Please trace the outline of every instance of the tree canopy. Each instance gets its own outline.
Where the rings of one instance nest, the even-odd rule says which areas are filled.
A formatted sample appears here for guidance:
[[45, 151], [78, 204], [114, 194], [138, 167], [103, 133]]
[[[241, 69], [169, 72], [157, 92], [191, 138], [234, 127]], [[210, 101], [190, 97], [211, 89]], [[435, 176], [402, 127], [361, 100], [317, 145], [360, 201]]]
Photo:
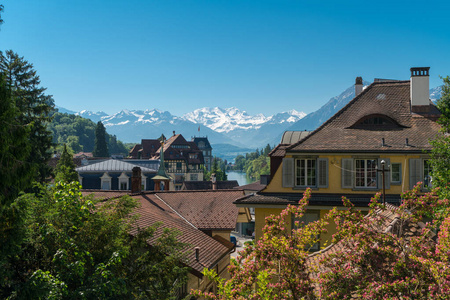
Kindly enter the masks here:
[[93, 153], [94, 157], [109, 157], [109, 152], [106, 139], [106, 130], [104, 126], [101, 121], [99, 121], [96, 126], [95, 133], [95, 144]]
[[69, 149], [68, 151], [66, 144], [64, 144], [63, 147], [63, 151], [57, 165], [56, 170], [55, 182], [59, 182], [61, 181], [67, 183], [69, 183], [73, 181], [78, 181], [78, 174], [75, 170], [75, 164], [73, 161], [73, 155]]
[[26, 160], [29, 168], [35, 170], [35, 179], [40, 182], [44, 182], [51, 174], [51, 169], [47, 163], [51, 156], [50, 149], [52, 145], [52, 139], [51, 132], [47, 129], [47, 125], [51, 120], [50, 116], [54, 109], [53, 97], [45, 94], [46, 88], [40, 86], [40, 80], [37, 72], [33, 69], [33, 65], [11, 50], [9, 50], [4, 53], [0, 51], [0, 71], [3, 75], [6, 81], [6, 86], [9, 91], [11, 99], [14, 99], [16, 108], [19, 112], [18, 116], [18, 121], [23, 125], [28, 125], [29, 129], [28, 139], [30, 148], [30, 155]]
[[[20, 239], [15, 239], [16, 247], [6, 251], [2, 244], [0, 262], [2, 273], [0, 281], [0, 298], [25, 299], [174, 299], [176, 289], [186, 282], [187, 268], [182, 264], [184, 258], [179, 250], [184, 246], [175, 239], [178, 233], [168, 229], [160, 230], [161, 224], [156, 224], [147, 228], [142, 228], [132, 237], [129, 230], [134, 227], [137, 216], [129, 216], [138, 203], [129, 196], [96, 204], [91, 198], [82, 197], [77, 182], [67, 183], [56, 183], [55, 189], [42, 188], [38, 196], [28, 194], [18, 199], [24, 203], [24, 218]], [[149, 240], [153, 241], [152, 246], [147, 245]]]
[[[447, 299], [450, 289], [450, 216], [446, 213], [435, 214], [433, 221], [428, 223], [422, 230], [413, 226], [423, 220], [423, 216], [441, 207], [448, 207], [449, 201], [440, 199], [434, 191], [424, 195], [419, 194], [420, 184], [412, 190], [402, 195], [402, 204], [393, 213], [397, 219], [396, 224], [387, 227], [385, 215], [389, 209], [380, 202], [380, 193], [373, 198], [367, 216], [344, 198], [343, 202], [346, 209], [334, 209], [324, 218], [307, 224], [297, 221], [290, 230], [291, 218], [301, 219], [306, 210], [311, 191], [307, 190], [297, 205], [290, 205], [278, 215], [271, 215], [267, 217], [262, 237], [256, 243], [245, 248], [229, 268], [231, 278], [227, 280], [217, 276], [214, 271], [204, 269], [204, 274], [218, 284], [218, 295], [196, 291], [192, 294], [210, 299]], [[318, 240], [318, 235], [324, 232], [325, 225], [333, 220], [337, 225], [337, 233], [333, 235], [333, 243], [341, 245], [327, 255], [311, 256], [309, 250]], [[433, 238], [437, 223], [442, 223], [437, 239]]]

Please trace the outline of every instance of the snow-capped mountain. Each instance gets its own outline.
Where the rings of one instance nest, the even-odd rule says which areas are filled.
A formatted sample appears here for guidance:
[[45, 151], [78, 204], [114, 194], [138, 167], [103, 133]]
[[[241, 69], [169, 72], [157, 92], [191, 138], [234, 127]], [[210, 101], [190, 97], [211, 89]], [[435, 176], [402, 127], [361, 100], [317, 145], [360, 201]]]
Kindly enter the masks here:
[[307, 114], [293, 110], [277, 114], [276, 115], [267, 117], [262, 114], [258, 114], [254, 116], [249, 115], [246, 111], [241, 111], [235, 107], [223, 109], [218, 107], [213, 108], [203, 107], [205, 108], [198, 109], [184, 115], [183, 118], [192, 122], [195, 123], [201, 124], [215, 131], [228, 133], [237, 130], [247, 130], [260, 129], [265, 124], [292, 123], [298, 121]]
[[108, 116], [105, 112], [101, 111], [97, 112], [94, 112], [86, 110], [83, 110], [74, 114], [83, 117], [89, 119], [96, 123], [102, 119], [104, 117]]
[[[197, 109], [180, 117], [173, 115], [169, 112], [156, 109], [146, 110], [129, 110], [125, 109], [117, 113], [109, 115], [104, 112], [92, 112], [84, 110], [76, 114], [96, 122], [101, 120], [110, 134], [115, 134], [121, 141], [138, 143], [141, 139], [150, 139], [158, 137], [162, 134], [169, 136], [175, 132], [180, 133], [188, 139], [193, 135], [207, 136], [212, 144], [230, 144], [241, 147], [254, 148], [260, 148], [268, 144], [273, 145], [278, 144], [284, 131], [289, 130], [314, 130], [348, 103], [354, 96], [354, 86], [352, 85], [339, 95], [330, 99], [326, 104], [316, 111], [307, 115], [305, 113], [294, 110], [280, 113], [270, 116], [259, 114], [253, 116], [234, 107], [223, 109], [218, 107]], [[430, 89], [430, 99], [434, 101], [440, 98], [441, 86]], [[364, 81], [364, 87], [371, 83]], [[58, 107], [63, 112], [68, 110]]]

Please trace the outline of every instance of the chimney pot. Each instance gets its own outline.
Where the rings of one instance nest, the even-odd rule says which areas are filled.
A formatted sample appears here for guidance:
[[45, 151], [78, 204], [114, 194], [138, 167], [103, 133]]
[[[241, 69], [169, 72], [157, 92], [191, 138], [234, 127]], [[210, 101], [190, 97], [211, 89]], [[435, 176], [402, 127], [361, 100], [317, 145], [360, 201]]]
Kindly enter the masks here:
[[385, 138], [382, 138], [382, 146], [385, 146]]
[[200, 248], [198, 247], [193, 248], [195, 249], [195, 257], [196, 261], [199, 261], [199, 252]]
[[408, 146], [409, 146], [409, 141], [407, 137], [405, 140], [405, 145]]
[[410, 92], [411, 108], [413, 112], [425, 112], [429, 111], [430, 102], [429, 99], [429, 71], [430, 67], [414, 67], [410, 69], [411, 73], [410, 86]]
[[362, 91], [363, 87], [363, 82], [362, 77], [356, 77], [355, 84], [355, 97], [359, 95]]
[[142, 180], [141, 173], [141, 168], [136, 166], [132, 169], [131, 188], [131, 192], [134, 193], [140, 193], [141, 191]]

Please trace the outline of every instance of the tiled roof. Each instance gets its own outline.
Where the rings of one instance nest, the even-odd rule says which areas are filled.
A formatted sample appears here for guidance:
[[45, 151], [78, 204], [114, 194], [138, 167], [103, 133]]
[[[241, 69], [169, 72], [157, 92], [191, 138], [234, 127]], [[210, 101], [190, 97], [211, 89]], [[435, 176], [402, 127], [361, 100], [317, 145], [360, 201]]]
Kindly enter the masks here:
[[[229, 244], [224, 245], [215, 239], [205, 234], [188, 223], [171, 209], [154, 194], [143, 194], [133, 196], [141, 205], [133, 212], [138, 215], [137, 225], [141, 228], [146, 228], [158, 222], [162, 222], [164, 228], [178, 229], [181, 233], [176, 240], [186, 245], [183, 251], [187, 256], [187, 265], [196, 271], [198, 277], [205, 267], [210, 268], [217, 264], [219, 260], [230, 252]], [[195, 247], [200, 247], [198, 262], [195, 257]], [[160, 229], [153, 240], [150, 240], [150, 244], [162, 233]], [[137, 230], [135, 229], [130, 234], [136, 234]]]
[[260, 181], [256, 181], [256, 182], [249, 184], [235, 187], [235, 189], [243, 190], [254, 191], [259, 191], [263, 190], [266, 186], [265, 184], [261, 184]]
[[151, 169], [141, 166], [122, 161], [122, 160], [109, 159], [105, 161], [84, 166], [76, 168], [77, 173], [78, 172], [131, 172], [133, 168], [137, 166], [141, 168], [141, 171], [146, 173], [151, 172], [155, 173], [156, 171], [155, 169]]
[[211, 190], [209, 191], [178, 191], [158, 192], [154, 194], [166, 203], [189, 222], [199, 229], [204, 230], [232, 230], [235, 228], [239, 210], [232, 202], [243, 196], [243, 191], [235, 190]]
[[[303, 197], [303, 193], [259, 193], [246, 196], [236, 200], [234, 204], [253, 205], [278, 205], [283, 206], [289, 204], [297, 204], [299, 200]], [[328, 206], [342, 206], [342, 194], [334, 194], [312, 193], [309, 201], [309, 205]], [[356, 206], [361, 207], [368, 206], [373, 195], [374, 194], [349, 194], [345, 196]], [[399, 204], [401, 198], [400, 195], [396, 195], [386, 194], [386, 202], [395, 204]]]
[[[212, 190], [212, 182], [210, 181], [184, 181], [183, 186], [183, 190], [191, 190], [189, 191], [198, 190]], [[228, 181], [217, 181], [217, 189], [221, 190], [226, 189], [230, 189], [237, 188], [239, 185], [237, 181], [238, 180], [232, 180]]]
[[93, 190], [83, 189], [85, 190], [81, 190], [82, 196], [84, 197], [92, 195], [93, 199], [107, 199], [120, 197], [129, 194], [129, 191], [106, 190]]
[[279, 144], [273, 149], [272, 150], [268, 155], [271, 157], [284, 157], [286, 153], [286, 149], [290, 146], [292, 145], [290, 144]]
[[[410, 81], [397, 81], [393, 82], [374, 82], [332, 117], [307, 137], [288, 148], [286, 152], [407, 152], [420, 153], [424, 150], [431, 150], [429, 140], [435, 138], [438, 133], [439, 126], [434, 120], [439, 113], [434, 105], [430, 103], [431, 111], [428, 118], [424, 115], [411, 112], [410, 103]], [[393, 125], [384, 126], [357, 125], [364, 117], [371, 116], [384, 116], [393, 121]], [[384, 146], [381, 144], [384, 137]], [[405, 143], [408, 138], [408, 144]]]

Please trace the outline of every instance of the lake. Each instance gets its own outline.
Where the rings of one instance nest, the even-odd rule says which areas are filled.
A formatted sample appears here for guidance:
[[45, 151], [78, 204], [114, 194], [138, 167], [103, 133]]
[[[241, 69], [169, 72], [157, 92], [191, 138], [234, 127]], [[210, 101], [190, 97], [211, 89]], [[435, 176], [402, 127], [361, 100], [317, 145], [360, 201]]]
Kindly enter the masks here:
[[249, 184], [254, 182], [257, 180], [251, 180], [249, 177], [248, 179], [245, 172], [233, 171], [227, 171], [228, 180], [237, 180], [240, 186], [243, 185]]

